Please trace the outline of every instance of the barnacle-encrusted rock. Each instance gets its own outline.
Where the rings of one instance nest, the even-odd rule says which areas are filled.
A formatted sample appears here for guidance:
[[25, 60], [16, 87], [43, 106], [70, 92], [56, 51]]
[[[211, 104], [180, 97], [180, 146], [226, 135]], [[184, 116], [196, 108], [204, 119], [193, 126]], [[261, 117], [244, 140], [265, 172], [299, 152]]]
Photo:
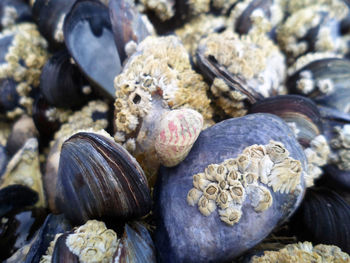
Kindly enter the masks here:
[[[23, 107], [29, 114], [31, 113], [33, 100], [29, 95], [32, 91], [32, 89], [38, 87], [42, 67], [43, 67], [48, 57], [48, 54], [46, 50], [47, 44], [46, 40], [42, 37], [34, 24], [28, 23], [23, 23], [9, 28], [1, 32], [0, 37], [2, 39], [11, 39], [10, 44], [6, 50], [2, 50], [3, 57], [0, 66], [0, 80], [10, 79], [15, 82], [15, 93], [18, 94], [18, 102], [12, 107], [8, 109], [7, 116], [11, 118], [15, 117], [23, 112]], [[6, 46], [2, 46], [2, 49], [6, 49]]]
[[310, 143], [310, 147], [306, 148], [304, 152], [308, 161], [307, 174], [305, 177], [305, 182], [307, 187], [310, 187], [314, 185], [314, 180], [315, 180], [321, 176], [322, 172], [321, 167], [327, 164], [328, 159], [330, 152], [330, 148], [326, 139], [324, 135], [319, 135], [313, 139]]
[[242, 213], [242, 204], [247, 196], [250, 198], [252, 205], [257, 212], [263, 212], [271, 206], [273, 201], [270, 190], [263, 185], [272, 187], [273, 191], [278, 191], [282, 193], [289, 193], [294, 190], [300, 185], [301, 181], [300, 177], [302, 171], [300, 162], [289, 157], [289, 152], [285, 148], [283, 144], [271, 140], [268, 145], [253, 145], [244, 149], [242, 154], [234, 159], [229, 159], [220, 164], [212, 164], [207, 167], [204, 172], [194, 175], [193, 180], [194, 189], [193, 187], [187, 196], [187, 201], [191, 206], [198, 204], [199, 210], [203, 215], [208, 216], [218, 207], [218, 211], [220, 215], [220, 219], [229, 225], [233, 225], [239, 221]]
[[292, 132], [288, 125], [276, 116], [268, 114], [253, 114], [238, 118], [228, 119], [202, 131], [187, 157], [176, 167], [169, 168], [161, 167], [154, 192], [155, 208], [155, 215], [157, 219], [157, 227], [155, 235], [156, 245], [159, 251], [160, 259], [166, 262], [228, 262], [261, 241], [280, 222], [286, 219], [295, 209], [301, 201], [305, 189], [304, 180], [307, 162], [302, 149], [294, 137]]
[[166, 37], [148, 37], [139, 44], [136, 51], [128, 61], [124, 68], [123, 72], [115, 78], [114, 82], [116, 91], [115, 112], [115, 127], [116, 132], [114, 137], [116, 141], [122, 144], [131, 152], [136, 156], [146, 170], [145, 166], [152, 167], [155, 171], [159, 163], [155, 154], [154, 144], [156, 136], [158, 135], [158, 127], [159, 121], [163, 114], [170, 110], [175, 109], [189, 108], [197, 111], [203, 115], [205, 128], [212, 123], [212, 115], [213, 111], [210, 105], [210, 100], [206, 94], [208, 87], [200, 75], [196, 73], [192, 70], [188, 55], [185, 49], [177, 37], [173, 36]]
[[291, 244], [277, 251], [265, 251], [263, 256], [254, 256], [250, 262], [253, 263], [261, 263], [265, 262], [274, 263], [306, 262], [329, 263], [341, 263], [350, 262], [350, 257], [346, 252], [342, 252], [340, 248], [336, 246], [326, 245], [321, 244], [314, 246], [309, 242], [300, 242], [296, 244]]
[[36, 138], [29, 138], [26, 142], [22, 148], [14, 155], [8, 164], [5, 171], [3, 176], [1, 178], [1, 188], [5, 187], [9, 185], [18, 184], [25, 185], [33, 190], [38, 193], [39, 199], [35, 206], [42, 207], [46, 207], [46, 201], [43, 188], [42, 175], [40, 169], [39, 157], [38, 142]]
[[221, 16], [218, 17], [211, 15], [202, 14], [184, 25], [183, 27], [178, 29], [175, 31], [176, 35], [180, 38], [184, 46], [191, 55], [194, 56], [200, 40], [202, 37], [206, 35], [222, 29], [226, 27], [226, 21], [225, 17]]
[[282, 84], [285, 76], [285, 70], [284, 57], [281, 53], [276, 45], [264, 34], [252, 34], [241, 36], [229, 30], [222, 33], [213, 33], [201, 40], [197, 52], [197, 62], [204, 74], [213, 80], [210, 90], [215, 97], [215, 101], [228, 115], [233, 117], [245, 115], [246, 109], [243, 102], [248, 100], [252, 103], [261, 98], [285, 93], [285, 89]]
[[321, 4], [317, 4], [305, 7], [298, 10], [291, 14], [281, 26], [277, 29], [277, 37], [280, 47], [288, 56], [289, 62], [293, 62], [294, 59], [310, 51], [313, 52], [336, 52], [341, 54], [345, 54], [348, 48], [345, 40], [339, 36], [339, 26], [337, 21], [339, 21], [347, 15], [348, 11], [346, 4], [342, 1], [331, 1], [334, 5]]
[[335, 136], [334, 137], [331, 141], [331, 147], [335, 149], [336, 153], [332, 154], [330, 162], [336, 164], [339, 169], [342, 170], [347, 171], [345, 170], [350, 170], [350, 125], [348, 124], [347, 124], [342, 127], [337, 125], [334, 129]]

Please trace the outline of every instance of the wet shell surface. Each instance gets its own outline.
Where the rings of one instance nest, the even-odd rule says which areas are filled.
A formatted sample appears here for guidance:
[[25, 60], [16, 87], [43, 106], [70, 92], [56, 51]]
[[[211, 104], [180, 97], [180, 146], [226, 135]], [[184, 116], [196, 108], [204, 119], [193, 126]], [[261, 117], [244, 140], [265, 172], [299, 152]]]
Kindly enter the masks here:
[[269, 114], [254, 114], [239, 118], [226, 120], [205, 130], [200, 134], [191, 151], [184, 161], [174, 168], [161, 168], [155, 191], [157, 227], [155, 235], [156, 246], [161, 259], [165, 262], [218, 262], [231, 260], [261, 241], [279, 223], [288, 217], [294, 210], [300, 202], [304, 191], [304, 179], [306, 160], [302, 149], [293, 136], [292, 130], [279, 118]]
[[134, 158], [120, 145], [114, 142], [113, 139], [96, 133], [87, 133], [81, 132], [74, 135], [64, 142], [61, 152], [58, 173], [56, 192], [56, 205], [59, 211], [63, 212], [69, 220], [75, 223], [82, 223], [89, 219], [95, 219], [108, 218], [108, 220], [127, 220], [143, 216], [147, 214], [151, 207], [151, 199], [149, 190], [145, 176], [141, 168]]
[[182, 161], [187, 155], [192, 147], [203, 127], [203, 119], [202, 115], [195, 111], [190, 109], [182, 109], [180, 110], [174, 110], [164, 114], [165, 115], [162, 119], [160, 123], [159, 135], [157, 137], [155, 143], [155, 148], [158, 156], [161, 162], [164, 166], [171, 167], [176, 165]]

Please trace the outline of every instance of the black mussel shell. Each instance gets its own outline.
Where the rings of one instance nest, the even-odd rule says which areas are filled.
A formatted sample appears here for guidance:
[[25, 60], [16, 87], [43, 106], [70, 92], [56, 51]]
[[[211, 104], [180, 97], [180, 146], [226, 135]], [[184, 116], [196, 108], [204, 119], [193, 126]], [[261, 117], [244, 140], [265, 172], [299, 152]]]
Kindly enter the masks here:
[[38, 200], [38, 194], [29, 188], [25, 186], [21, 185], [10, 185], [0, 190], [0, 217], [2, 217], [8, 213], [17, 209], [19, 209], [34, 205]]
[[308, 93], [306, 95], [314, 100], [318, 104], [336, 109], [346, 113], [350, 113], [350, 89], [349, 85], [350, 75], [350, 60], [339, 58], [326, 58], [324, 59], [316, 60], [306, 65], [288, 78], [287, 86], [290, 91], [294, 93], [304, 93], [299, 89], [301, 81], [310, 79], [313, 84], [313, 89]]
[[2, 217], [0, 225], [0, 245], [1, 247], [0, 260], [4, 260], [16, 252], [16, 251], [29, 243], [43, 222], [45, 218], [46, 211], [43, 209], [34, 208], [34, 209], [17, 212], [8, 214], [4, 217]]
[[342, 249], [345, 252], [350, 253], [350, 205], [343, 200], [343, 198], [333, 191], [325, 188], [312, 188], [307, 191], [304, 199], [301, 205], [291, 219], [290, 225], [299, 239], [312, 242], [314, 244], [318, 244], [335, 245]]
[[89, 0], [78, 0], [73, 6], [70, 12], [68, 13], [64, 23], [64, 36], [66, 45], [70, 53], [80, 68], [86, 76], [98, 89], [101, 94], [111, 99], [115, 97], [115, 92], [113, 84], [114, 79], [121, 71], [121, 64], [117, 49], [115, 46], [111, 23], [109, 17], [109, 12], [107, 7], [103, 4], [97, 1]]
[[122, 62], [128, 57], [125, 51], [125, 47], [128, 42], [133, 41], [137, 44], [147, 37], [150, 33], [144, 23], [140, 14], [134, 5], [131, 0], [109, 0], [109, 6], [110, 18], [114, 35], [115, 42], [121, 62]]
[[61, 150], [56, 191], [56, 207], [65, 214], [68, 219], [75, 223], [84, 223], [87, 219], [125, 220], [142, 216], [148, 213], [151, 207], [151, 199], [146, 178], [141, 168], [134, 158], [120, 145], [109, 139], [104, 136], [98, 134], [81, 132], [74, 135], [64, 142]]
[[296, 127], [299, 131], [296, 137], [301, 145], [304, 147], [309, 147], [309, 143], [318, 135], [322, 134], [323, 128], [321, 120], [321, 116], [317, 106], [312, 100], [302, 96], [294, 95], [282, 95], [264, 99], [252, 105], [250, 109], [250, 113], [268, 113], [273, 114], [278, 116], [288, 123], [295, 123]]
[[0, 179], [1, 177], [5, 171], [9, 160], [9, 157], [7, 153], [6, 147], [2, 145], [0, 145]]
[[228, 119], [202, 131], [185, 160], [177, 166], [170, 168], [161, 167], [154, 193], [155, 207], [155, 215], [157, 222], [157, 228], [155, 234], [155, 243], [160, 259], [165, 262], [230, 262], [236, 257], [253, 247], [267, 236], [276, 226], [287, 218], [296, 208], [301, 201], [304, 190], [304, 183], [302, 178], [299, 182], [300, 189], [284, 194], [278, 192], [271, 191], [273, 201], [272, 206], [260, 213], [253, 209], [248, 198], [241, 205], [242, 212], [241, 217], [237, 223], [229, 225], [220, 220], [218, 208], [214, 210], [208, 216], [203, 216], [196, 205], [191, 207], [186, 199], [190, 190], [194, 185], [194, 176], [209, 172], [208, 164], [219, 164], [228, 159], [235, 158], [243, 152], [248, 146], [260, 144], [266, 145], [272, 140], [282, 142], [292, 157], [301, 162], [304, 170], [306, 166], [306, 160], [302, 149], [294, 137], [292, 131], [284, 121], [271, 114], [253, 114], [238, 118]]
[[84, 88], [88, 88], [87, 81], [76, 65], [71, 63], [70, 56], [68, 52], [64, 49], [54, 54], [47, 62], [43, 68], [40, 80], [40, 89], [48, 103], [54, 106], [68, 108], [82, 106], [86, 102], [89, 97], [91, 90], [87, 93], [84, 93]]
[[141, 223], [135, 222], [130, 225], [126, 224], [124, 229], [124, 233], [119, 243], [116, 251], [114, 257], [120, 259], [116, 262], [121, 263], [140, 263], [147, 262], [149, 263], [156, 262], [155, 248], [151, 237], [147, 229]]
[[62, 215], [55, 215], [51, 214], [46, 217], [45, 221], [39, 230], [37, 234], [31, 244], [28, 252], [23, 255], [14, 255], [13, 261], [8, 260], [8, 263], [12, 263], [19, 262], [18, 257], [21, 257], [21, 262], [26, 263], [35, 263], [39, 262], [41, 258], [46, 252], [51, 243], [54, 239], [56, 234], [63, 233], [72, 229], [72, 227], [69, 223], [67, 219]]
[[48, 41], [52, 49], [56, 50], [64, 47], [63, 29], [63, 25], [65, 17], [72, 7], [76, 0], [35, 0], [34, 4], [32, 8], [33, 14], [37, 24], [40, 32]]
[[0, 79], [0, 112], [3, 113], [14, 110], [17, 106], [19, 102], [19, 96], [16, 90], [17, 83], [12, 79]]
[[78, 263], [80, 262], [78, 256], [75, 255], [67, 248], [66, 243], [66, 238], [68, 237], [69, 233], [66, 233], [62, 235], [57, 239], [55, 246], [52, 256], [51, 263], [64, 263], [68, 262], [73, 263]]
[[7, 140], [6, 148], [8, 153], [10, 156], [14, 155], [17, 151], [23, 147], [27, 140], [34, 137], [37, 138], [39, 134], [35, 126], [33, 119], [27, 115], [22, 115], [21, 118], [16, 121], [13, 126], [10, 134]]
[[30, 8], [28, 4], [25, 0], [1, 0], [0, 5], [0, 30], [1, 30], [16, 23], [33, 21], [32, 20], [32, 13]]

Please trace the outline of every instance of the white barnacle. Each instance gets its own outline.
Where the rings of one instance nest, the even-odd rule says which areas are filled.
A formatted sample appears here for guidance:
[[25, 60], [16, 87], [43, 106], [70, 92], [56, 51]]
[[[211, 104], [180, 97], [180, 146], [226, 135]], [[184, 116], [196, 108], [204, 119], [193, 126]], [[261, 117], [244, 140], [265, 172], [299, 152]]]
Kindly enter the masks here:
[[[268, 186], [272, 187], [273, 191], [279, 191], [282, 193], [288, 193], [292, 191], [296, 191], [300, 187], [302, 170], [300, 161], [294, 159], [289, 157], [289, 153], [281, 142], [272, 141], [267, 145], [253, 145], [244, 149], [242, 154], [235, 158], [227, 159], [221, 163], [217, 164], [211, 164], [206, 167], [204, 173], [198, 173], [193, 176], [193, 187], [189, 192], [187, 196], [187, 201], [189, 205], [194, 206], [197, 204], [199, 210], [203, 215], [207, 216], [217, 209], [221, 220], [229, 225], [233, 225], [238, 222], [242, 214], [242, 206], [248, 195], [255, 212], [259, 213], [268, 209], [273, 204], [273, 198]], [[322, 140], [315, 142], [314, 145], [322, 145]]]
[[233, 207], [229, 207], [223, 210], [219, 210], [220, 219], [224, 222], [232, 226], [237, 223], [238, 223], [242, 215], [242, 211], [240, 209]]
[[66, 245], [69, 249], [74, 255], [78, 256], [80, 261], [89, 263], [96, 262], [111, 262], [114, 254], [117, 248], [118, 242], [117, 234], [111, 229], [107, 229], [104, 223], [94, 220], [90, 220], [84, 225], [76, 229], [72, 234], [68, 235], [66, 241]]

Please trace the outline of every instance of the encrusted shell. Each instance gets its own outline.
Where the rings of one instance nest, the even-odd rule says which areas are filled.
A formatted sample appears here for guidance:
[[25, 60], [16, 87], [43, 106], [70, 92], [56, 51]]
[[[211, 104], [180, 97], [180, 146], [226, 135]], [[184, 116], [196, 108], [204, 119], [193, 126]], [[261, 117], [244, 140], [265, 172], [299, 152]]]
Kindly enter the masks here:
[[126, 220], [139, 217], [148, 213], [151, 207], [151, 200], [150, 193], [145, 176], [141, 168], [134, 158], [120, 145], [114, 142], [113, 139], [96, 133], [91, 133], [81, 132], [74, 135], [64, 142], [61, 152], [56, 191], [56, 205], [59, 211], [63, 212], [72, 222], [81, 223], [89, 219], [107, 218], [111, 220], [115, 219], [120, 220]]
[[156, 139], [155, 144], [155, 148], [158, 156], [161, 162], [164, 166], [171, 167], [176, 165], [182, 161], [187, 155], [202, 129], [203, 125], [203, 119], [202, 115], [195, 111], [190, 109], [181, 109], [179, 110], [175, 110], [165, 113], [159, 125], [159, 134]]
[[306, 159], [302, 149], [294, 137], [291, 129], [279, 118], [269, 114], [254, 114], [239, 118], [226, 120], [202, 131], [185, 160], [175, 167], [171, 168], [161, 167], [156, 188], [154, 192], [156, 201], [155, 214], [158, 221], [155, 237], [156, 244], [161, 260], [168, 262], [224, 262], [229, 261], [255, 245], [268, 235], [276, 225], [287, 218], [295, 209], [301, 201], [305, 189], [304, 179], [306, 164]]

